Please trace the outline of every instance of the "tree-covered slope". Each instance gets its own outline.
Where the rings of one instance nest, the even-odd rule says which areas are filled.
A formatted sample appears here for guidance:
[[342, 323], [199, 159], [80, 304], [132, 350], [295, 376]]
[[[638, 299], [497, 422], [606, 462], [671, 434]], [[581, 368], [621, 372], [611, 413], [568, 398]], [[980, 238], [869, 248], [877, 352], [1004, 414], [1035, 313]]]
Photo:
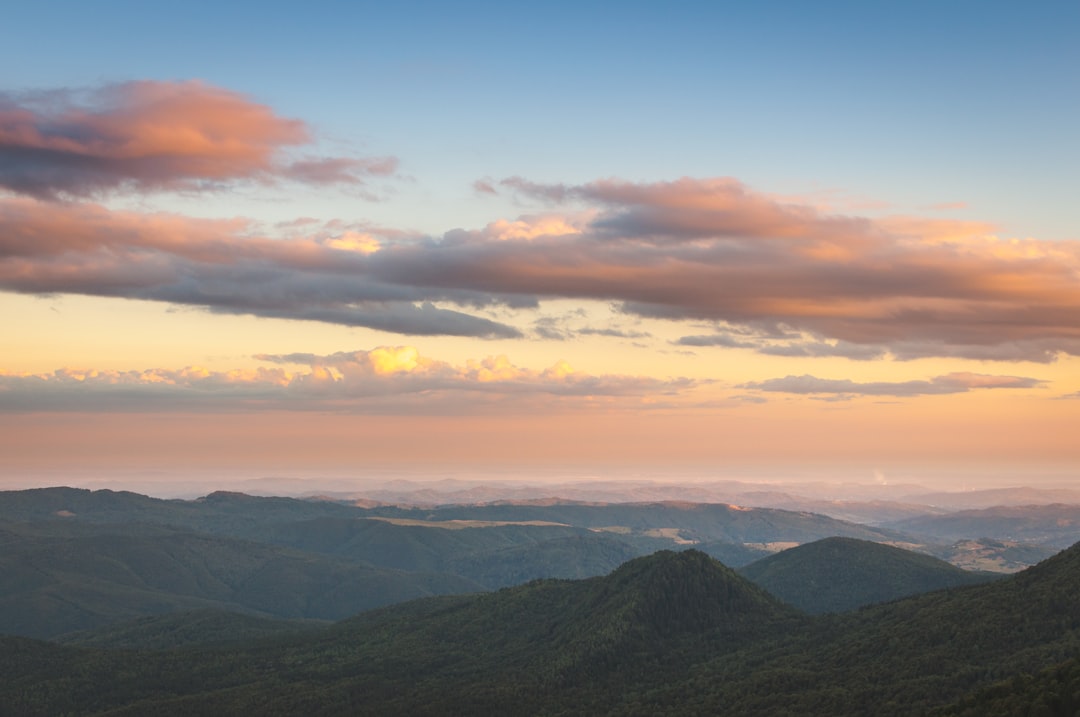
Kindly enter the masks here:
[[531, 546], [553, 539], [590, 534], [588, 530], [561, 525], [497, 525], [482, 527], [447, 528], [434, 521], [426, 525], [397, 524], [362, 514], [352, 518], [324, 518], [283, 524], [268, 532], [266, 539], [273, 543], [362, 561], [383, 567], [414, 571], [447, 571], [453, 561], [479, 554]]
[[218, 645], [245, 642], [324, 629], [328, 623], [320, 621], [270, 618], [216, 609], [204, 609], [187, 612], [175, 612], [136, 618], [90, 630], [79, 631], [60, 636], [53, 641], [65, 645], [105, 648], [153, 649], [158, 650], [197, 645]]
[[817, 618], [813, 629], [789, 636], [782, 644], [758, 644], [736, 656], [724, 656], [701, 666], [692, 680], [652, 697], [659, 703], [677, 701], [702, 713], [722, 713], [721, 706], [735, 714], [861, 714], [894, 715], [924, 714], [932, 708], [950, 703], [981, 687], [1020, 674], [1038, 671], [1080, 653], [1080, 588], [1080, 544], [1018, 574], [986, 584], [935, 592], [847, 613]]
[[0, 687], [0, 701], [30, 714], [49, 714], [79, 705], [76, 713], [157, 714], [437, 714], [534, 713], [553, 699], [572, 707], [576, 698], [608, 699], [630, 680], [676, 679], [699, 653], [722, 654], [801, 625], [805, 620], [760, 589], [699, 552], [663, 553], [631, 561], [608, 576], [578, 581], [547, 580], [468, 598], [437, 598], [365, 613], [313, 638], [298, 638], [239, 649], [146, 653], [76, 650], [57, 652], [26, 641], [0, 639], [0, 667], [11, 666], [9, 677]]
[[699, 552], [661, 553], [632, 561], [605, 577], [578, 581], [546, 580], [482, 595], [432, 598], [364, 613], [319, 633], [212, 650], [140, 652], [63, 649], [11, 638], [0, 640], [0, 703], [19, 714], [199, 715], [254, 714], [455, 714], [914, 715], [945, 707], [1000, 681], [1057, 665], [1080, 651], [1080, 548], [1073, 548], [1027, 571], [987, 584], [936, 592], [839, 615], [801, 617], [757, 587]]
[[828, 538], [792, 548], [764, 558], [739, 569], [739, 573], [791, 605], [810, 613], [842, 612], [864, 606], [940, 589], [987, 582], [995, 576], [964, 571], [936, 558], [886, 545], [849, 538]]
[[583, 534], [485, 552], [464, 555], [448, 561], [446, 571], [472, 579], [484, 586], [493, 589], [521, 584], [538, 578], [578, 579], [608, 574], [622, 564], [638, 556], [637, 550], [626, 543], [613, 538], [597, 535]]
[[28, 527], [8, 525], [0, 538], [0, 633], [38, 637], [50, 637], [143, 615], [211, 608], [293, 618], [339, 619], [365, 609], [434, 594], [473, 592], [483, 587], [459, 576], [386, 570], [350, 561], [247, 541], [130, 525], [114, 531], [111, 526], [58, 526], [54, 535], [40, 525]]
[[932, 713], [936, 717], [1013, 717], [1019, 715], [1028, 715], [1034, 717], [1072, 717], [1080, 713], [1080, 660], [1073, 658], [1033, 675], [1017, 675], [1006, 681], [982, 690], [948, 707]]

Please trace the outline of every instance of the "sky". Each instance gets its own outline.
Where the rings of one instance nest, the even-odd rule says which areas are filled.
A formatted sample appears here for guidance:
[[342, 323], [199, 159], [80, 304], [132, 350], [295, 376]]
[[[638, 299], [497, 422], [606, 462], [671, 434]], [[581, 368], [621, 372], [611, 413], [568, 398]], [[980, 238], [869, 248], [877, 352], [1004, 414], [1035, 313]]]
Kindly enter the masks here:
[[993, 482], [1072, 484], [1080, 470], [1080, 241], [1075, 200], [1080, 183], [1080, 5], [1074, 2], [464, 3], [84, 3], [43, 1], [7, 7], [0, 64], [0, 488], [73, 481], [79, 475], [446, 475], [799, 477], [927, 481], [946, 488]]

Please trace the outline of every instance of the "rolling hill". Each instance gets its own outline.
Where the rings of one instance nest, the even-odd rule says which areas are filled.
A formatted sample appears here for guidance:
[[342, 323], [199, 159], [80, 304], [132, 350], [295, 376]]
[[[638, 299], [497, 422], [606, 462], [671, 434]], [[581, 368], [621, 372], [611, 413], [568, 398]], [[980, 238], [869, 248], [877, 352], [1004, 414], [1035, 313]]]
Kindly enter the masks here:
[[48, 526], [8, 526], [0, 536], [0, 633], [37, 637], [50, 637], [100, 626], [138, 616], [211, 608], [289, 618], [339, 619], [362, 610], [429, 595], [480, 591], [482, 586], [461, 576], [388, 570], [347, 560], [247, 541], [170, 530], [154, 526], [58, 525], [52, 535]]
[[958, 540], [966, 538], [988, 538], [1046, 545], [1059, 549], [1071, 545], [1080, 539], [1080, 505], [1064, 504], [1046, 505], [1002, 506], [972, 510], [965, 510], [938, 516], [924, 516], [890, 523], [891, 528], [947, 540]]
[[986, 582], [999, 576], [967, 572], [936, 558], [886, 545], [848, 538], [828, 538], [786, 550], [764, 558], [739, 569], [740, 574], [786, 602], [808, 613], [842, 612], [864, 606], [936, 590]]

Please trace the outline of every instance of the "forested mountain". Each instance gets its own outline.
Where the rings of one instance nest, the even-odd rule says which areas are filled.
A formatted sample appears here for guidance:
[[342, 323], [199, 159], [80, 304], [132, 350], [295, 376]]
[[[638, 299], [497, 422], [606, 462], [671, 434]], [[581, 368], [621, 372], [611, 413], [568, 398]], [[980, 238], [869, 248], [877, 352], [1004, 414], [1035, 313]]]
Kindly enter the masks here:
[[[312, 635], [266, 640], [239, 647], [142, 652], [67, 648], [14, 638], [0, 639], [0, 701], [11, 713], [26, 714], [195, 715], [204, 714], [642, 714], [897, 715], [920, 714], [979, 696], [995, 683], [1056, 666], [1080, 652], [1080, 547], [1074, 547], [1027, 571], [987, 584], [941, 591], [848, 613], [814, 618], [797, 613], [729, 569], [696, 551], [664, 552], [631, 561], [608, 576], [577, 581], [546, 580], [475, 596], [432, 598], [364, 613]], [[1066, 673], [1035, 678], [1072, 685], [1072, 671]], [[1022, 677], [1013, 700], [1031, 700]]]
[[981, 583], [1001, 576], [965, 571], [936, 558], [882, 544], [848, 538], [828, 538], [792, 548], [764, 558], [739, 569], [739, 573], [786, 602], [808, 613], [842, 612], [863, 606], [941, 589]]

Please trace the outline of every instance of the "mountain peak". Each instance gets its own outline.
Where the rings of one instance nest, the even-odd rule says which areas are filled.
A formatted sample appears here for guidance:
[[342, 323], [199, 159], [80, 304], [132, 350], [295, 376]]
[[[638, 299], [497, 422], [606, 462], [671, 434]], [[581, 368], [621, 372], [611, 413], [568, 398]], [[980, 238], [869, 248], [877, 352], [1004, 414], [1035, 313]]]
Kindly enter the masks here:
[[630, 561], [596, 583], [595, 598], [598, 608], [602, 603], [608, 615], [632, 616], [646, 630], [660, 635], [717, 630], [727, 632], [761, 628], [791, 615], [790, 610], [774, 597], [709, 556], [697, 550], [675, 552], [666, 550]]

